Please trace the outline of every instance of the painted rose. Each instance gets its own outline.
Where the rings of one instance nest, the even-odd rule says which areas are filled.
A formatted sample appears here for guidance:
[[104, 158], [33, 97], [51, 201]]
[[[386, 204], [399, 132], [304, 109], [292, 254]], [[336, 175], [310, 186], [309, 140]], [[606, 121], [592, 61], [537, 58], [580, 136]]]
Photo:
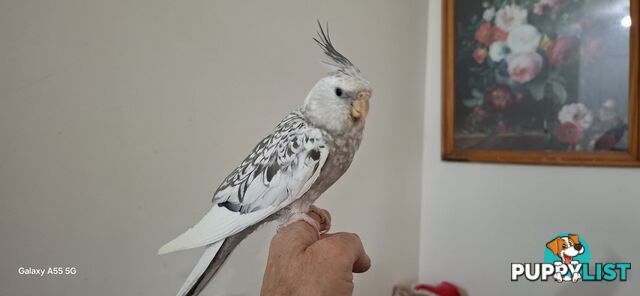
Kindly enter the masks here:
[[500, 41], [496, 42], [495, 42], [490, 46], [489, 51], [489, 55], [492, 61], [497, 62], [499, 62], [505, 59], [509, 54], [511, 52], [509, 48], [506, 43], [507, 42]]
[[474, 51], [473, 56], [474, 60], [479, 64], [483, 64], [485, 61], [488, 54], [486, 49], [482, 48], [478, 48]]
[[516, 53], [535, 52], [539, 46], [541, 41], [542, 36], [538, 30], [538, 29], [533, 26], [529, 25], [521, 25], [513, 28], [509, 34], [507, 40], [507, 44], [512, 52]]
[[590, 109], [582, 103], [575, 103], [573, 104], [569, 104], [562, 107], [558, 114], [558, 118], [561, 123], [572, 123], [584, 130], [589, 128], [593, 122], [593, 115]]
[[475, 37], [477, 41], [481, 44], [486, 45], [490, 45], [492, 38], [492, 26], [490, 23], [486, 22], [480, 26], [476, 32]]
[[555, 131], [555, 136], [558, 141], [562, 143], [570, 144], [571, 145], [576, 145], [584, 137], [584, 133], [582, 129], [573, 123], [569, 122], [565, 122], [558, 127]]
[[513, 27], [525, 24], [527, 23], [527, 19], [528, 13], [526, 9], [518, 5], [513, 4], [507, 5], [502, 8], [497, 12], [495, 22], [497, 26], [501, 29], [506, 32], [510, 32]]
[[526, 83], [532, 80], [539, 74], [542, 69], [543, 65], [543, 59], [538, 53], [534, 52], [530, 52], [526, 53], [518, 53], [512, 54], [507, 58], [508, 70], [511, 79], [517, 82], [522, 83]]
[[488, 46], [497, 41], [503, 41], [507, 39], [508, 35], [509, 34], [496, 27], [487, 22], [485, 22], [480, 26], [476, 32], [475, 37], [478, 42], [483, 45]]
[[551, 64], [557, 67], [564, 65], [568, 65], [575, 64], [578, 60], [579, 48], [580, 42], [578, 38], [573, 36], [564, 36], [560, 37], [548, 47], [547, 51], [547, 55]]
[[495, 26], [494, 25], [492, 32], [492, 43], [495, 42], [502, 41], [506, 41], [509, 35], [510, 34], [506, 32]]
[[512, 102], [512, 95], [510, 87], [506, 85], [497, 85], [490, 89], [485, 93], [485, 100], [487, 104], [496, 110], [503, 110], [507, 108]]

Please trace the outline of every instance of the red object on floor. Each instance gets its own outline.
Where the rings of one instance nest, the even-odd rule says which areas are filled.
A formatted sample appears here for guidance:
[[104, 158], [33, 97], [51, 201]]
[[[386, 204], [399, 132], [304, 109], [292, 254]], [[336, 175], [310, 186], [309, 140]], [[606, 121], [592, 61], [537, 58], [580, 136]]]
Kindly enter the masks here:
[[436, 286], [429, 285], [423, 284], [417, 285], [413, 288], [416, 292], [423, 291], [434, 293], [440, 296], [461, 296], [457, 286], [445, 281], [440, 284]]

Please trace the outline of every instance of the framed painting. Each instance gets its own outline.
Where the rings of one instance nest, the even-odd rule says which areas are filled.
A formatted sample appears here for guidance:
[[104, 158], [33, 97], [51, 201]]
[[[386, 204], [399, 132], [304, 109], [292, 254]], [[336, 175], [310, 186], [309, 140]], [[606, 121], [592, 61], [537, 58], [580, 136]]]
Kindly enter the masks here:
[[640, 135], [638, 87], [640, 80], [638, 62], [639, 49], [640, 0], [444, 0], [443, 49], [443, 160], [488, 162], [599, 166], [640, 166]]

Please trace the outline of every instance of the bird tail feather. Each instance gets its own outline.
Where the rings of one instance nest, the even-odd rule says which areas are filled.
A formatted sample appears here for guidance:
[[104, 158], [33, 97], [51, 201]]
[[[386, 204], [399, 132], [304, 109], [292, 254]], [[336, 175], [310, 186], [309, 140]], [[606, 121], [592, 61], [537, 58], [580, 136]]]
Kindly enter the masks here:
[[233, 250], [238, 246], [240, 242], [256, 229], [259, 225], [254, 225], [234, 235], [230, 236], [225, 239], [210, 245], [206, 248], [205, 252], [187, 279], [178, 293], [177, 296], [196, 296], [200, 293], [221, 267]]
[[223, 240], [207, 246], [204, 253], [201, 257], [184, 283], [178, 292], [176, 296], [185, 296], [197, 283], [204, 272], [206, 271], [210, 264], [214, 259], [219, 250], [222, 246], [225, 240]]

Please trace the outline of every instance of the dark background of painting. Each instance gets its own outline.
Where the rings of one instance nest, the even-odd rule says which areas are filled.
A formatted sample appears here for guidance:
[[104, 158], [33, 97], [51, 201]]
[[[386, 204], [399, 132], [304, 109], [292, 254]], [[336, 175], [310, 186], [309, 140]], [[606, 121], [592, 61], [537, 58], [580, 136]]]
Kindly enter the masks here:
[[[455, 22], [456, 26], [455, 47], [455, 117], [456, 135], [459, 128], [464, 125], [465, 118], [471, 113], [471, 109], [463, 105], [463, 100], [471, 97], [471, 88], [468, 84], [468, 69], [470, 64], [475, 62], [470, 51], [461, 49], [459, 35], [462, 29], [460, 25], [465, 26], [469, 25], [471, 18], [475, 16], [481, 17], [484, 10], [482, 5], [483, 1], [465, 0], [455, 0]], [[475, 40], [470, 41], [475, 43]]]

